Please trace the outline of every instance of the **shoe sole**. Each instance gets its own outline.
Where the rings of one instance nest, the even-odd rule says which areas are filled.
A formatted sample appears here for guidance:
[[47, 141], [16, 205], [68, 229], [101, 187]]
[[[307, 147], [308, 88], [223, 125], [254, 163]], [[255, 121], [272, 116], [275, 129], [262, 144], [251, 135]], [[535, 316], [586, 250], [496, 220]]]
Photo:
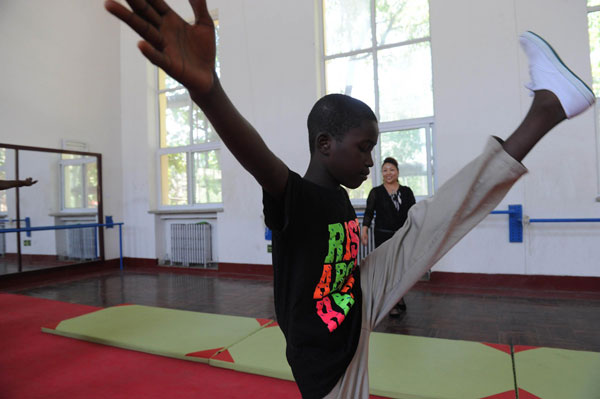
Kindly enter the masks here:
[[534, 43], [544, 54], [564, 77], [582, 94], [590, 106], [595, 102], [596, 97], [592, 89], [572, 71], [569, 69], [549, 43], [544, 40], [543, 38], [531, 31], [527, 31], [520, 36]]

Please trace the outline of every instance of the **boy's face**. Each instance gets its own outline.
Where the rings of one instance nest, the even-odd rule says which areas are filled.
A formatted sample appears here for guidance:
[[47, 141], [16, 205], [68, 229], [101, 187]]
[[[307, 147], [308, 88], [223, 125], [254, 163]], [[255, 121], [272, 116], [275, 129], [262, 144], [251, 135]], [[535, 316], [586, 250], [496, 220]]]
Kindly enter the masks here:
[[331, 149], [329, 154], [327, 167], [332, 176], [341, 184], [352, 189], [359, 187], [366, 180], [369, 173], [369, 168], [373, 166], [371, 151], [377, 143], [379, 133], [377, 123], [374, 121], [365, 120], [360, 127], [353, 128], [346, 132], [341, 141], [331, 140]]

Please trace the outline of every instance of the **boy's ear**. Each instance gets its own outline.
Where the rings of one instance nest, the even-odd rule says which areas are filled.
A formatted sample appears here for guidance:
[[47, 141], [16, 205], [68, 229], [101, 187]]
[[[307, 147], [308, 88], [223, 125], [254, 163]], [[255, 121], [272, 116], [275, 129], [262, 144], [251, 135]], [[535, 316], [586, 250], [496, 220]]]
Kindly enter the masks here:
[[329, 155], [331, 147], [331, 142], [332, 138], [329, 134], [325, 133], [319, 133], [316, 138], [315, 141], [315, 146], [317, 151], [324, 155]]

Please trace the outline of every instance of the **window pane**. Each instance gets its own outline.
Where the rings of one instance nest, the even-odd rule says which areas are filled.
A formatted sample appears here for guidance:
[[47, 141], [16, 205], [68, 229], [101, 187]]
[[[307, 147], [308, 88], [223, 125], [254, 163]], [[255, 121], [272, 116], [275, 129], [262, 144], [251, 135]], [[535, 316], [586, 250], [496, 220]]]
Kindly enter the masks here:
[[160, 139], [161, 147], [167, 147], [184, 146], [190, 144], [190, 124], [191, 100], [187, 91], [183, 89], [178, 90], [159, 94], [159, 99], [160, 115], [161, 119], [160, 124]]
[[64, 205], [65, 209], [75, 209], [84, 208], [83, 193], [83, 178], [82, 171], [83, 165], [65, 165], [63, 169], [64, 173]]
[[97, 193], [98, 180], [97, 171], [97, 166], [96, 162], [85, 164], [86, 172], [86, 190], [85, 190], [87, 198], [86, 199], [86, 208], [97, 208], [98, 204]]
[[65, 153], [61, 154], [61, 159], [65, 160], [78, 159], [82, 158], [84, 156], [79, 155], [69, 154], [63, 154]]
[[193, 132], [193, 144], [199, 144], [213, 142], [219, 140], [219, 137], [207, 118], [198, 106], [194, 104], [193, 107], [193, 115], [194, 119]]
[[410, 187], [416, 196], [429, 196], [427, 180], [428, 181], [427, 164], [426, 136], [427, 132], [425, 128], [420, 129], [415, 129], [398, 131], [381, 133], [380, 137], [381, 147], [381, 159], [388, 157], [393, 157], [398, 161], [399, 167], [399, 180], [401, 184]]
[[428, 0], [376, 0], [376, 16], [377, 44], [381, 45], [402, 42], [429, 36], [429, 13]]
[[167, 154], [161, 156], [162, 205], [188, 205], [187, 171], [187, 160], [186, 153], [176, 153], [174, 154]]
[[429, 42], [399, 47], [379, 51], [378, 55], [379, 65], [380, 120], [381, 122], [429, 116], [433, 115], [433, 102], [430, 46]]
[[373, 168], [370, 168], [370, 173], [368, 179], [363, 182], [361, 186], [356, 189], [350, 189], [346, 188], [350, 199], [366, 199], [369, 193], [373, 186], [372, 177], [373, 172], [374, 172]]
[[591, 65], [593, 80], [593, 89], [596, 97], [600, 96], [600, 12], [588, 13], [589, 36], [590, 44], [590, 53]]
[[369, 105], [375, 111], [373, 71], [373, 63], [371, 54], [361, 54], [348, 57], [330, 60], [325, 63], [327, 81], [326, 88], [327, 94], [338, 93], [349, 95], [362, 101]]
[[222, 202], [221, 189], [221, 173], [219, 161], [219, 152], [215, 150], [204, 152], [197, 152], [193, 154], [194, 160], [194, 177], [195, 181], [194, 194], [194, 204], [217, 203]]
[[158, 76], [159, 90], [172, 89], [174, 89], [182, 85], [165, 73], [162, 69], [158, 69]]
[[600, 0], [588, 0], [587, 5], [589, 7], [597, 6], [600, 5]]
[[370, 0], [323, 0], [324, 30], [324, 36], [325, 40], [324, 45], [326, 55], [338, 54], [356, 50], [372, 47]]

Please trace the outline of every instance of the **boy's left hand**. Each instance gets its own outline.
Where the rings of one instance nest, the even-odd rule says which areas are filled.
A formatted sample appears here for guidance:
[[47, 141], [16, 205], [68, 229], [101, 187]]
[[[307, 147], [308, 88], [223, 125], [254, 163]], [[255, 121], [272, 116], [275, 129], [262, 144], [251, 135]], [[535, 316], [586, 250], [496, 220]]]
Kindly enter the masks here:
[[132, 11], [113, 0], [107, 0], [104, 7], [112, 14], [127, 24], [145, 40], [138, 43], [139, 49], [152, 63], [160, 68], [187, 88], [193, 96], [207, 94], [213, 86], [216, 49], [214, 27], [213, 21], [207, 9], [206, 0], [189, 0], [195, 14], [195, 24], [188, 24], [162, 0], [126, 0]]

